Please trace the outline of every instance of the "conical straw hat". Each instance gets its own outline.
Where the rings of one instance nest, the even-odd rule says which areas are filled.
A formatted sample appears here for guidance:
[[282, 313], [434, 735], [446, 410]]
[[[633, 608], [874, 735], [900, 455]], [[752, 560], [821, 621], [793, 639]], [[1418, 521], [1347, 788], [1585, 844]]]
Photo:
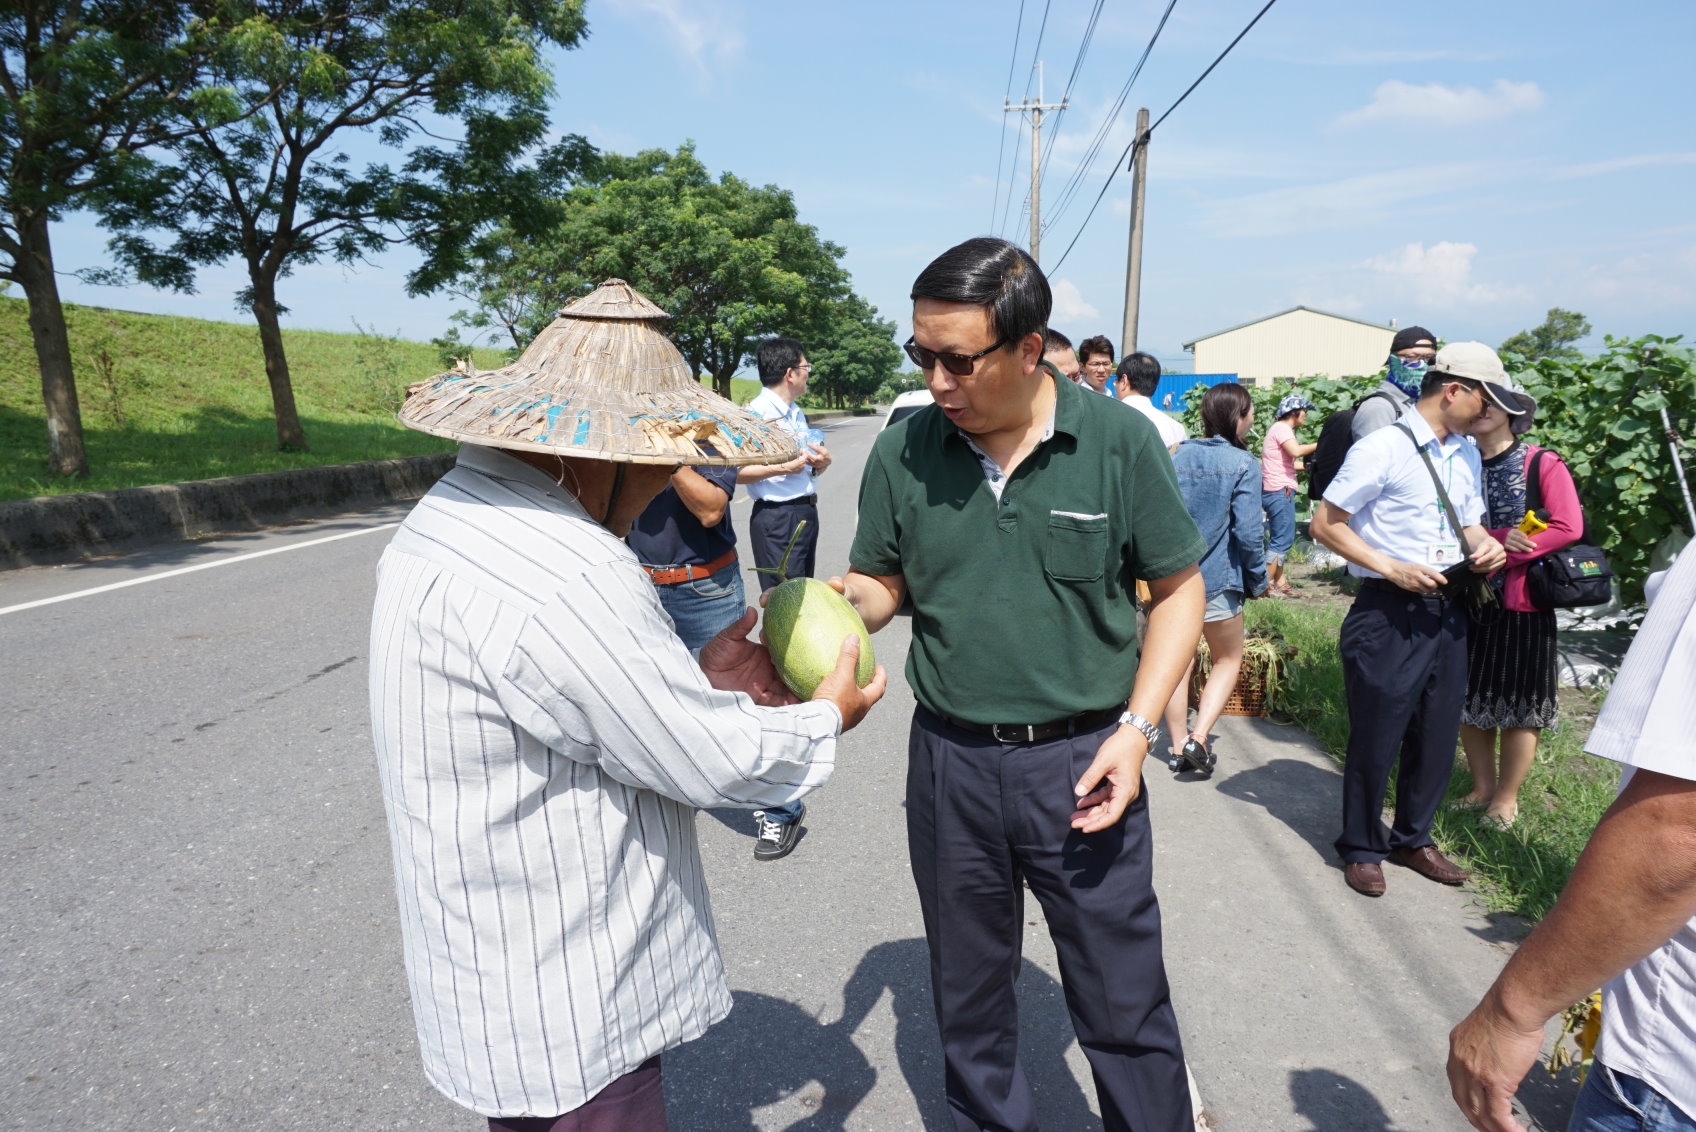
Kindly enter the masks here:
[[490, 372], [460, 368], [412, 385], [398, 416], [403, 424], [423, 432], [479, 445], [638, 463], [738, 466], [784, 463], [797, 457], [800, 448], [786, 426], [765, 421], [701, 386], [675, 346], [657, 328], [667, 314], [622, 280], [610, 279], [595, 291], [567, 305], [512, 364]]

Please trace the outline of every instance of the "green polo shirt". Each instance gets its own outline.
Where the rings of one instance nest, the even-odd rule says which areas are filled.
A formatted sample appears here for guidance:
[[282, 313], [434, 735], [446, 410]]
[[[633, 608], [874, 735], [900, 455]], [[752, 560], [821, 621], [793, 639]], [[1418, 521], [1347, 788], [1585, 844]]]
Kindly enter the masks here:
[[1128, 701], [1139, 655], [1133, 580], [1163, 578], [1197, 562], [1206, 547], [1179, 494], [1172, 463], [1152, 424], [1136, 409], [1060, 380], [1052, 435], [1021, 462], [1004, 487], [999, 504], [963, 434], [932, 405], [881, 433], [863, 473], [851, 564], [863, 574], [904, 576], [914, 610], [906, 676], [919, 702], [940, 715], [975, 723], [1042, 723]]

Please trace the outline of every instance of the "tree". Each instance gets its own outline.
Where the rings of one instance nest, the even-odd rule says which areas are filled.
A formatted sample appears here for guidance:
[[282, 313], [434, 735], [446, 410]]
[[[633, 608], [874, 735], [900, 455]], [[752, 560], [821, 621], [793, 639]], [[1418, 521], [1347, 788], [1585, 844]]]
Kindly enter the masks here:
[[1517, 333], [1501, 343], [1498, 352], [1518, 355], [1529, 364], [1545, 358], [1577, 357], [1579, 352], [1570, 345], [1592, 333], [1592, 326], [1582, 314], [1558, 308], [1549, 308], [1544, 322], [1535, 328]]
[[228, 91], [201, 80], [213, 54], [236, 43], [251, 27], [217, 20], [222, 5], [173, 3], [162, 0], [13, 0], [0, 8], [0, 279], [17, 283], [27, 299], [47, 421], [49, 472], [59, 476], [87, 476], [88, 462], [49, 228], [53, 220], [99, 195], [123, 201], [140, 216], [159, 205], [157, 167], [145, 154], [173, 137], [172, 112], [189, 108], [206, 122], [224, 124], [238, 111]]
[[[728, 397], [731, 379], [763, 336], [786, 333], [802, 334], [829, 325], [833, 304], [848, 294], [846, 276], [838, 262], [844, 250], [819, 238], [815, 229], [798, 221], [792, 194], [773, 186], [757, 188], [727, 172], [715, 181], [696, 156], [691, 142], [674, 153], [656, 149], [629, 156], [601, 154], [560, 202], [560, 219], [543, 239], [531, 241], [522, 250], [486, 243], [474, 271], [458, 284], [462, 293], [504, 297], [540, 285], [542, 298], [525, 339], [537, 332], [558, 307], [614, 276], [628, 281], [673, 316], [666, 330], [696, 374], [712, 374], [716, 391]], [[504, 320], [487, 297], [469, 318], [490, 325]]]
[[[409, 291], [427, 293], [463, 271], [470, 242], [497, 216], [523, 228], [535, 203], [592, 150], [581, 138], [569, 137], [527, 167], [517, 163], [544, 138], [551, 81], [541, 51], [548, 43], [570, 48], [584, 35], [583, 0], [346, 0], [328, 7], [312, 0], [271, 0], [258, 6], [272, 34], [262, 47], [232, 58], [224, 77], [250, 106], [280, 86], [282, 94], [234, 128], [196, 112], [186, 116], [187, 133], [170, 147], [175, 160], [166, 243], [158, 246], [146, 233], [159, 227], [154, 216], [114, 207], [104, 219], [116, 232], [113, 253], [146, 281], [186, 291], [193, 288], [193, 266], [239, 258], [249, 283], [237, 299], [257, 320], [282, 449], [305, 449], [280, 328], [278, 281], [299, 266], [327, 259], [351, 264], [394, 243], [409, 242], [424, 252], [425, 263], [408, 277]], [[407, 152], [397, 167], [378, 162], [357, 170], [347, 145], [372, 132], [382, 145]], [[448, 147], [421, 144], [422, 137], [437, 140], [444, 121], [463, 135]]]
[[905, 354], [894, 342], [895, 323], [878, 318], [876, 308], [854, 293], [832, 304], [823, 327], [806, 332], [802, 340], [815, 373], [808, 391], [831, 407], [842, 408], [865, 403], [896, 374]]

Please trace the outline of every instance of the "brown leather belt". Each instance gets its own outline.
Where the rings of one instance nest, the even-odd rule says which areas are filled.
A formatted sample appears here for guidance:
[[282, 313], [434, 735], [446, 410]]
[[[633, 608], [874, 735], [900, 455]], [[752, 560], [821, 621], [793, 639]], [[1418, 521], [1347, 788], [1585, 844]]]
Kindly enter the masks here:
[[733, 548], [716, 559], [704, 565], [692, 565], [666, 568], [642, 567], [650, 576], [654, 583], [663, 585], [703, 579], [709, 577], [737, 560], [736, 550]]
[[1075, 716], [1042, 724], [981, 724], [941, 717], [948, 725], [971, 733], [990, 737], [1004, 744], [1023, 744], [1034, 743], [1061, 736], [1070, 736], [1099, 729], [1118, 719], [1124, 709], [1122, 705], [1098, 711], [1082, 713]]

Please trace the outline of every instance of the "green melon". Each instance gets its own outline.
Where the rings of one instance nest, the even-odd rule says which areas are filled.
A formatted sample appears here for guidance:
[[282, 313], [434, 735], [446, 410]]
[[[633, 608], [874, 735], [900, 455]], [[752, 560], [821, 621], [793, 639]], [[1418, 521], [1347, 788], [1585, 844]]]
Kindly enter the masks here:
[[857, 686], [864, 687], [872, 678], [875, 662], [873, 646], [862, 619], [843, 596], [821, 580], [795, 577], [769, 590], [764, 611], [764, 638], [776, 670], [790, 690], [803, 699], [809, 699], [823, 679], [834, 670], [844, 638], [852, 632], [860, 637], [860, 651], [856, 672]]

